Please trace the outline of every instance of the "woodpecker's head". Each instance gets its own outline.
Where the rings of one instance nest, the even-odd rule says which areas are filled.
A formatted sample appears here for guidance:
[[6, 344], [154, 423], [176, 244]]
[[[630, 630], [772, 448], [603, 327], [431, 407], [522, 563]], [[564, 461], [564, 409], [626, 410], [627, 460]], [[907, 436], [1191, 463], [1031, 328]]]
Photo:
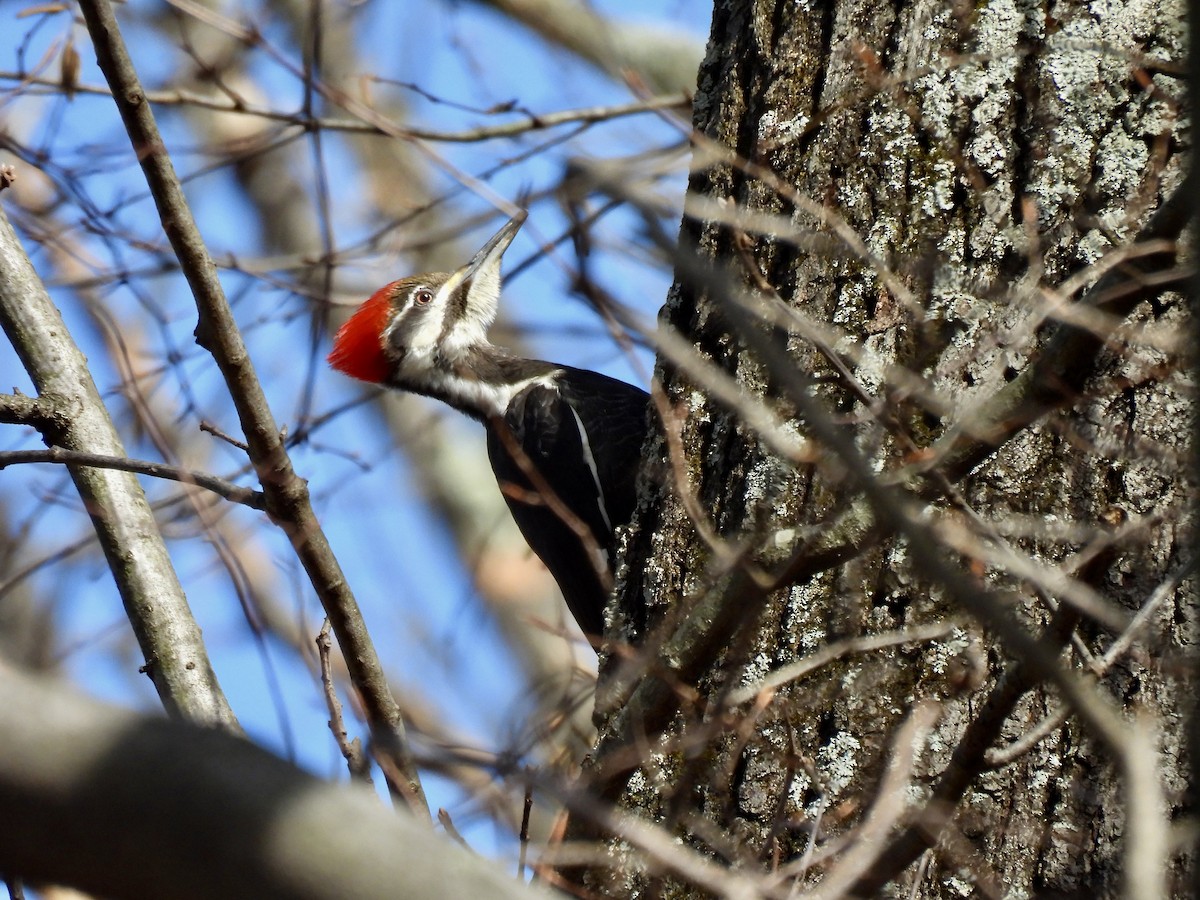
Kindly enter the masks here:
[[360, 380], [419, 390], [432, 373], [452, 369], [473, 350], [488, 346], [487, 331], [496, 315], [501, 285], [501, 259], [527, 216], [521, 211], [488, 240], [468, 264], [452, 273], [433, 273], [406, 278], [384, 286], [358, 308], [337, 333], [327, 360], [333, 368]]

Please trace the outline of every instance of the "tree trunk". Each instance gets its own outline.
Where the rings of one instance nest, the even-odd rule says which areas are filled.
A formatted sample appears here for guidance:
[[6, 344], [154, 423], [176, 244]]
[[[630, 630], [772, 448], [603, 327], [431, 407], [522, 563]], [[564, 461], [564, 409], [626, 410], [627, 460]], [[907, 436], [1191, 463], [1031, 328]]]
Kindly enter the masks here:
[[[1133, 258], [1171, 287], [1172, 250], [1138, 238], [1154, 211], [1181, 188], [1185, 170], [1177, 132], [1185, 54], [1182, 6], [1174, 2], [1020, 4], [718, 2], [695, 103], [696, 163], [664, 327], [684, 337], [696, 358], [664, 348], [659, 371], [666, 425], [647, 452], [671, 474], [649, 479], [625, 548], [616, 636], [645, 649], [607, 657], [597, 717], [602, 739], [589, 771], [603, 793], [669, 829], [702, 854], [819, 890], [920, 897], [1101, 895], [1178, 890], [1185, 863], [1127, 827], [1131, 814], [1158, 838], [1183, 804], [1185, 680], [1180, 651], [1196, 638], [1186, 564], [1190, 398], [1179, 359], [1188, 313], [1180, 295], [1141, 285], [1118, 300], [1080, 290]], [[590, 886], [623, 897], [657, 879], [668, 896], [688, 892], [656, 866], [589, 872]], [[763, 678], [801, 659], [814, 667], [767, 692]], [[1182, 222], [1170, 208], [1140, 236], [1177, 236]], [[715, 399], [733, 378], [742, 402]], [[1155, 772], [1149, 788], [1136, 786], [1139, 765]], [[1091, 313], [1081, 326], [1063, 323], [1069, 311]]]

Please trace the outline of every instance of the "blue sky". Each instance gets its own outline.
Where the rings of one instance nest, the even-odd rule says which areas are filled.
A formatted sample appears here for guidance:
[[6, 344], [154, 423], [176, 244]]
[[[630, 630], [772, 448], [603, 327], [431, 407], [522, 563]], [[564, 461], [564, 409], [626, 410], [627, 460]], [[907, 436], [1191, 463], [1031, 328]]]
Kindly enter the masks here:
[[[527, 702], [520, 673], [480, 608], [445, 527], [427, 514], [407, 465], [369, 407], [338, 416], [293, 451], [296, 468], [309, 481], [317, 507], [390, 673], [421, 691], [458, 728], [484, 747], [504, 744]], [[360, 67], [478, 111], [509, 101], [536, 113], [630, 101], [630, 92], [485, 9], [466, 3], [373, 3], [359, 4]], [[161, 231], [115, 111], [106, 98], [79, 94], [72, 103], [31, 90], [12, 97], [15, 79], [0, 80], [0, 129], [54, 170], [60, 219], [87, 254], [80, 267], [101, 275], [151, 264], [163, 257]], [[318, 687], [285, 648], [253, 637], [226, 572], [196, 529], [164, 515], [169, 546], [223, 684], [243, 725], [259, 741], [321, 774], [341, 777], [342, 763], [324, 725], [326, 714]], [[54, 609], [61, 658], [70, 674], [89, 691], [128, 706], [155, 708], [114, 587], [93, 547], [65, 562], [47, 565], [27, 581], [37, 598]], [[104, 281], [96, 290], [117, 331], [137, 325], [147, 346], [180, 359], [154, 390], [165, 408], [178, 411], [174, 427], [200, 441], [198, 421], [205, 418], [236, 434], [236, 419], [214, 367], [192, 341], [195, 312], [181, 278], [170, 272], [159, 277]], [[311, 300], [290, 289], [287, 274], [253, 279], [227, 270], [221, 275], [280, 423], [295, 431], [312, 359], [308, 353]], [[555, 259], [543, 258], [506, 285], [504, 306], [541, 355], [638, 382], [653, 365], [648, 353], [628, 360], [593, 313], [569, 294], [565, 274]], [[211, 251], [251, 259], [261, 252], [246, 202], [225, 169], [203, 174], [211, 162], [203, 142], [172, 109], [159, 109], [159, 122]], [[36, 560], [87, 536], [88, 527], [62, 471], [25, 466], [0, 472], [0, 492], [12, 527], [22, 528], [24, 557]], [[574, 156], [618, 157], [679, 140], [678, 131], [645, 115], [590, 129], [575, 139], [502, 169], [488, 184], [505, 198], [554, 186]], [[614, 214], [600, 227], [596, 268], [607, 287], [649, 320], [657, 314], [670, 273], [627, 252], [636, 223]], [[102, 84], [85, 32], [62, 15], [17, 17], [30, 3], [0, 2], [0, 72], [13, 73], [23, 50], [27, 70], [72, 31], [83, 61], [82, 83]], [[378, 226], [364, 212], [354, 158], [336, 136], [325, 136], [323, 147], [335, 247], [350, 247]], [[119, 420], [128, 422], [118, 371], [108, 361], [102, 318], [82, 305], [77, 292], [51, 285], [69, 328], [93, 363], [95, 379]], [[135, 61], [147, 86], [169, 86], [181, 53], [132, 21], [132, 13], [160, 13], [165, 6], [140, 1], [120, 8]], [[322, 613], [281, 538], [264, 539], [281, 593], [276, 599], [316, 632]], [[534, 146], [537, 139], [434, 146], [454, 167], [476, 176]], [[669, 24], [704, 41], [710, 10], [699, 0], [660, 0], [636, 5], [639, 20]], [[413, 125], [459, 129], [498, 119], [405, 92]], [[507, 256], [507, 269], [532, 255], [540, 238], [558, 235], [566, 222], [554, 202], [541, 202]], [[252, 64], [273, 105], [300, 104], [304, 94], [297, 78], [260, 51]], [[319, 365], [312, 411], [321, 414], [361, 396], [362, 388]], [[275, 47], [290, 47], [282, 26], [256, 4], [235, 4], [225, 13], [242, 22], [252, 16]], [[486, 211], [486, 204], [438, 174], [435, 192], [451, 194], [457, 220]], [[0, 346], [0, 388], [34, 392], [10, 347]], [[103, 237], [85, 229], [88, 208], [110, 211], [125, 234]], [[396, 267], [378, 282], [405, 275], [403, 258], [362, 258], [362, 280]], [[0, 450], [39, 446], [32, 431], [6, 426], [0, 430]], [[214, 470], [229, 476], [245, 461], [237, 450], [213, 447]], [[257, 512], [222, 509], [247, 534], [270, 530]], [[462, 798], [449, 785], [430, 779], [431, 803], [455, 808]], [[499, 225], [498, 215], [461, 236], [461, 245], [476, 247]], [[484, 851], [500, 850], [507, 840], [483, 827], [468, 834]], [[154, 447], [138, 433], [125, 433], [131, 455], [158, 458]], [[0, 158], [32, 182], [27, 162], [0, 146]], [[22, 233], [40, 271], [53, 273], [56, 266]], [[662, 187], [681, 196], [686, 175], [679, 169]], [[626, 15], [625, 3], [594, 3], [603, 12]], [[170, 495], [170, 486], [146, 484], [152, 498]], [[468, 447], [479, 435], [465, 422], [461, 430]], [[355, 278], [353, 259], [340, 276]], [[4, 207], [21, 224], [8, 195]], [[329, 15], [350, 8], [331, 3]]]

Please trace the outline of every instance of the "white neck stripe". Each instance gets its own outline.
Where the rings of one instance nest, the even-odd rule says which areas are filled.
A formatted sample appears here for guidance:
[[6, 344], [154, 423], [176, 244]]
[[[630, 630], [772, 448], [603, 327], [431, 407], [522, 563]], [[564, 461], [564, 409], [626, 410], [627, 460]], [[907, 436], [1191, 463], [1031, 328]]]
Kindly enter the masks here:
[[549, 372], [511, 383], [498, 384], [460, 376], [454, 373], [435, 368], [430, 370], [422, 380], [420, 391], [440, 399], [458, 408], [475, 413], [484, 418], [503, 417], [516, 395], [534, 385], [557, 389], [554, 379], [556, 372]]

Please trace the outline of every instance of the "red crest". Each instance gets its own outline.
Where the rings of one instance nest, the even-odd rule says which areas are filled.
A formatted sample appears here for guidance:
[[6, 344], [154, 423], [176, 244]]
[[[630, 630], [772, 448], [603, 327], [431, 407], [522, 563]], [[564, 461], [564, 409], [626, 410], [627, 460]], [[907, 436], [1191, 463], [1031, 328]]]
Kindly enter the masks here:
[[388, 324], [391, 307], [393, 283], [381, 288], [359, 307], [338, 331], [334, 339], [333, 347], [327, 358], [328, 363], [335, 369], [357, 379], [373, 383], [383, 383], [390, 373], [390, 364], [383, 350], [383, 333]]

